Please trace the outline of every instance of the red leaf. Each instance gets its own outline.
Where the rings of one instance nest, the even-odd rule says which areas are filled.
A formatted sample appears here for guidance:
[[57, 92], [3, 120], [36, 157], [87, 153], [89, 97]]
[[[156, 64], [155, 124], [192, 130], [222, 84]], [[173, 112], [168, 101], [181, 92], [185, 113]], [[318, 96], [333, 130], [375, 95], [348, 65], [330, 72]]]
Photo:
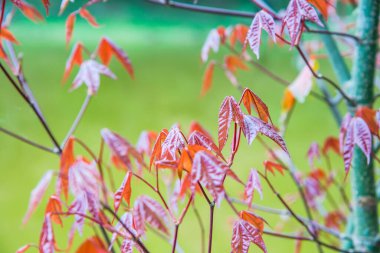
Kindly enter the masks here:
[[257, 190], [260, 195], [260, 196], [262, 200], [262, 187], [261, 185], [259, 176], [256, 170], [255, 169], [251, 169], [245, 189], [244, 193], [244, 197], [245, 201], [250, 208], [252, 204], [253, 194], [254, 196], [254, 191]]
[[248, 32], [246, 42], [248, 42], [251, 48], [257, 57], [258, 59], [259, 57], [259, 49], [261, 41], [261, 30], [264, 29], [270, 36], [274, 42], [276, 41], [275, 24], [273, 17], [265, 11], [261, 9], [255, 16], [252, 22]]
[[115, 192], [114, 197], [114, 207], [116, 214], [118, 210], [122, 200], [122, 197], [128, 204], [129, 207], [130, 203], [130, 199], [132, 190], [131, 187], [131, 183], [132, 173], [129, 171], [128, 171], [125, 176], [123, 181], [119, 189]]
[[72, 50], [70, 55], [66, 63], [64, 75], [63, 80], [65, 81], [69, 76], [71, 72], [74, 65], [81, 65], [82, 61], [83, 61], [82, 52], [84, 47], [83, 46], [81, 43], [76, 43]]
[[240, 57], [235, 55], [229, 55], [224, 58], [224, 64], [228, 71], [232, 73], [233, 75], [238, 70], [236, 69], [247, 70], [248, 70], [248, 67]]
[[61, 155], [60, 166], [60, 170], [57, 185], [57, 195], [60, 195], [61, 191], [62, 191], [67, 201], [68, 196], [69, 178], [68, 179], [69, 168], [73, 165], [75, 161], [74, 150], [74, 143], [75, 139], [72, 137], [70, 137], [64, 147]]
[[129, 156], [132, 156], [136, 161], [139, 166], [146, 167], [145, 163], [144, 163], [142, 155], [126, 140], [119, 135], [105, 128], [101, 130], [101, 134], [106, 144], [108, 145], [111, 150], [112, 154], [118, 158], [127, 169], [132, 170], [132, 165]]
[[216, 158], [214, 155], [207, 151], [200, 151], [195, 154], [192, 167], [191, 174], [191, 190], [194, 194], [196, 186], [199, 181], [203, 186], [207, 188], [218, 206], [224, 197], [224, 189], [223, 185], [224, 179], [228, 170], [229, 170], [228, 166]]
[[49, 14], [50, 0], [42, 0], [42, 2], [45, 8], [47, 16]]
[[208, 60], [209, 53], [211, 49], [216, 53], [217, 52], [218, 52], [221, 41], [220, 35], [216, 29], [212, 29], [214, 30], [211, 30], [202, 48], [201, 53], [201, 59], [204, 63], [205, 62]]
[[318, 9], [325, 19], [329, 18], [328, 17], [329, 1], [325, 0], [307, 0], [308, 2], [312, 4]]
[[102, 74], [109, 77], [113, 79], [116, 79], [116, 77], [111, 71], [109, 68], [93, 60], [86, 60], [81, 64], [80, 69], [78, 73], [73, 82], [72, 88], [70, 89], [75, 89], [79, 87], [84, 83], [88, 88], [88, 94], [91, 95], [97, 94], [96, 93], [99, 88], [100, 82], [100, 74]]
[[202, 125], [195, 121], [192, 121], [189, 128], [189, 134], [190, 136], [192, 132], [196, 131], [200, 132], [204, 135], [206, 136], [211, 140], [213, 139], [209, 132], [205, 129]]
[[127, 71], [131, 77], [132, 78], [134, 78], [134, 71], [130, 60], [126, 53], [108, 38], [104, 37], [100, 41], [97, 52], [101, 60], [104, 65], [108, 66], [112, 57], [112, 55], [115, 55], [117, 59], [121, 62], [123, 66]]
[[60, 15], [63, 13], [67, 6], [70, 0], [62, 0], [61, 3], [60, 7], [59, 14]]
[[153, 164], [154, 160], [160, 159], [161, 154], [162, 150], [162, 144], [166, 138], [168, 134], [168, 131], [165, 129], [163, 129], [158, 136], [153, 147], [152, 153], [151, 156], [149, 169], [150, 171]]
[[12, 1], [20, 10], [26, 17], [35, 22], [42, 21], [44, 20], [43, 16], [40, 13], [34, 6], [30, 4], [25, 1], [19, 0], [12, 0]]
[[194, 131], [190, 136], [188, 142], [189, 145], [199, 145], [206, 148], [207, 149], [214, 152], [223, 159], [224, 159], [223, 155], [222, 154], [219, 150], [215, 143], [205, 135], [200, 132], [196, 131]]
[[141, 196], [135, 201], [133, 210], [134, 218], [134, 223], [136, 227], [137, 233], [142, 236], [145, 232], [145, 223], [147, 223], [152, 227], [162, 232], [167, 235], [169, 235], [169, 231], [167, 227], [167, 215], [165, 209], [158, 203], [154, 200], [147, 196]]
[[80, 16], [83, 18], [94, 27], [99, 27], [99, 25], [95, 19], [87, 9], [83, 8], [81, 8], [79, 12]]
[[66, 47], [69, 44], [72, 37], [72, 35], [76, 19], [76, 14], [77, 13], [73, 12], [68, 17], [66, 21]]
[[253, 141], [257, 135], [259, 133], [260, 133], [266, 136], [271, 139], [275, 142], [288, 154], [289, 154], [284, 141], [282, 138], [276, 131], [272, 125], [268, 124], [261, 120], [255, 117], [248, 115], [244, 115], [245, 128], [243, 128], [243, 132], [246, 137], [249, 144], [250, 145]]
[[0, 37], [1, 39], [5, 39], [15, 44], [19, 44], [19, 43], [15, 37], [7, 28], [3, 27], [2, 26], [0, 33]]
[[264, 162], [264, 166], [266, 170], [271, 172], [274, 176], [274, 169], [275, 169], [283, 175], [284, 175], [283, 169], [284, 171], [284, 169], [282, 165], [275, 163], [271, 161], [265, 160]]
[[158, 163], [162, 161], [175, 161], [176, 159], [176, 151], [181, 150], [185, 147], [186, 143], [186, 142], [182, 133], [179, 128], [175, 124], [170, 130], [163, 143], [162, 144], [162, 148], [161, 152], [160, 161], [156, 161], [156, 163]]
[[201, 96], [204, 96], [210, 89], [212, 85], [213, 72], [214, 72], [215, 65], [215, 61], [210, 61], [210, 62], [207, 67], [204, 75], [202, 87], [201, 92]]
[[269, 112], [268, 108], [264, 102], [253, 92], [250, 89], [246, 88], [243, 93], [239, 103], [239, 105], [242, 101], [244, 106], [247, 110], [249, 115], [250, 113], [251, 115], [251, 107], [252, 105], [255, 109], [260, 119], [267, 123], [272, 123]]
[[325, 218], [325, 225], [330, 228], [335, 229], [339, 231], [340, 230], [342, 225], [346, 222], [346, 218], [344, 214], [342, 212], [338, 211], [331, 211], [333, 212], [329, 212]]
[[369, 128], [372, 134], [376, 136], [379, 136], [379, 127], [376, 121], [376, 111], [371, 108], [364, 106], [359, 106], [361, 107], [357, 108], [355, 116], [362, 118], [365, 121]]
[[231, 122], [233, 121], [239, 125], [242, 129], [244, 129], [243, 114], [239, 106], [233, 97], [230, 96], [225, 98], [221, 106], [219, 111], [218, 122], [218, 134], [219, 150], [221, 151], [225, 145], [226, 142], [228, 137], [228, 132]]
[[244, 44], [246, 40], [249, 27], [239, 24], [233, 27], [230, 36], [230, 43], [232, 47], [234, 47], [237, 40], [238, 41], [243, 45]]
[[107, 248], [101, 239], [97, 236], [92, 236], [84, 241], [79, 247], [76, 251], [76, 253], [105, 253], [109, 252]]
[[45, 173], [45, 174], [34, 189], [32, 190], [30, 198], [27, 212], [23, 220], [23, 224], [26, 224], [33, 213], [42, 200], [42, 198], [46, 191], [48, 187], [53, 175], [53, 171], [49, 171]]
[[336, 154], [340, 155], [339, 140], [337, 138], [330, 136], [331, 137], [327, 137], [324, 143], [322, 150], [322, 154], [325, 155], [331, 150], [335, 152]]
[[234, 223], [233, 232], [231, 243], [232, 253], [248, 253], [249, 248], [251, 242], [255, 244], [265, 253], [267, 252], [266, 247], [261, 235], [260, 230], [256, 228], [249, 223], [241, 219], [241, 220], [237, 221]]
[[45, 210], [45, 214], [51, 213], [51, 220], [57, 224], [63, 226], [63, 224], [61, 219], [59, 215], [53, 214], [54, 213], [58, 213], [62, 212], [62, 205], [60, 200], [58, 196], [52, 195], [49, 199], [49, 201], [47, 205]]
[[239, 214], [240, 218], [246, 221], [258, 229], [260, 232], [262, 234], [264, 230], [264, 224], [265, 220], [261, 217], [258, 216], [251, 212], [245, 211], [241, 211]]

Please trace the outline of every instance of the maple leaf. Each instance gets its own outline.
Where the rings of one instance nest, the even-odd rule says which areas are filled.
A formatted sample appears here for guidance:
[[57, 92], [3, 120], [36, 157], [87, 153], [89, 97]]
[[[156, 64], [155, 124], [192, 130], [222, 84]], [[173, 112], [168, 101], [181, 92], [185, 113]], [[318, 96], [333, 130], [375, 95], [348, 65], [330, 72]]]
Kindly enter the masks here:
[[138, 197], [135, 201], [134, 205], [133, 212], [134, 223], [136, 228], [137, 234], [141, 235], [145, 234], [145, 223], [148, 223], [151, 227], [156, 229], [169, 236], [169, 230], [167, 226], [168, 220], [166, 210], [157, 202], [151, 198], [145, 195]]
[[306, 0], [313, 5], [318, 9], [325, 19], [329, 18], [328, 17], [329, 3], [329, 1], [325, 0]]
[[244, 197], [245, 201], [248, 205], [250, 208], [252, 205], [252, 201], [255, 189], [260, 195], [261, 200], [263, 196], [262, 191], [262, 187], [261, 185], [259, 176], [256, 170], [255, 169], [251, 169], [245, 188], [244, 193]]
[[194, 194], [196, 187], [197, 183], [199, 182], [208, 189], [213, 198], [218, 206], [224, 197], [224, 189], [223, 185], [224, 179], [228, 170], [229, 170], [228, 166], [221, 161], [216, 158], [213, 154], [207, 151], [200, 151], [195, 154], [191, 171], [191, 190]]
[[7, 28], [3, 27], [1, 27], [0, 37], [1, 39], [5, 39], [15, 44], [20, 44], [15, 37]]
[[189, 145], [199, 145], [206, 148], [207, 149], [214, 152], [223, 159], [225, 158], [223, 156], [219, 149], [213, 141], [213, 140], [208, 137], [202, 133], [198, 131], [194, 131], [189, 137], [188, 142]]
[[88, 88], [88, 94], [91, 95], [97, 94], [96, 93], [99, 88], [100, 82], [100, 74], [106, 75], [107, 76], [113, 79], [116, 79], [116, 77], [111, 71], [109, 68], [93, 60], [86, 60], [81, 64], [80, 69], [78, 73], [73, 82], [72, 88], [70, 89], [75, 89], [82, 85], [84, 82]]
[[168, 134], [168, 131], [165, 129], [163, 129], [159, 134], [153, 146], [153, 148], [151, 156], [149, 169], [150, 171], [153, 164], [154, 160], [159, 159], [161, 155], [162, 149], [162, 144], [165, 140]]
[[212, 29], [209, 33], [207, 38], [202, 48], [201, 53], [201, 58], [202, 62], [206, 62], [208, 59], [209, 53], [211, 49], [215, 52], [215, 53], [219, 51], [219, 48], [221, 41], [220, 35], [216, 29]]
[[265, 253], [267, 252], [266, 247], [261, 235], [260, 230], [256, 228], [252, 225], [246, 221], [242, 219], [240, 219], [234, 223], [233, 232], [231, 243], [232, 253], [248, 253], [249, 248], [251, 242], [255, 244]]
[[76, 251], [76, 253], [105, 253], [109, 252], [101, 239], [97, 236], [93, 236], [89, 238], [88, 238], [80, 245]]
[[39, 251], [42, 253], [54, 253], [55, 246], [55, 242], [53, 229], [50, 217], [50, 214], [46, 214], [44, 220], [44, 221], [41, 232], [39, 242]]
[[68, 177], [69, 169], [74, 163], [75, 161], [74, 150], [74, 146], [75, 138], [71, 137], [70, 137], [66, 143], [64, 147], [61, 155], [60, 164], [60, 170], [58, 178], [57, 187], [56, 192], [59, 196], [62, 190], [67, 201], [68, 195], [68, 187], [69, 181]]
[[35, 22], [42, 21], [44, 20], [43, 16], [40, 13], [34, 6], [30, 4], [25, 1], [21, 0], [12, 0], [12, 2], [23, 14], [25, 16], [31, 20]]
[[133, 80], [134, 76], [134, 72], [132, 64], [129, 58], [126, 53], [113, 42], [108, 38], [104, 37], [100, 41], [97, 52], [101, 60], [101, 61], [104, 65], [108, 66], [113, 55], [120, 61], [131, 77]]
[[163, 162], [171, 162], [176, 160], [176, 154], [177, 150], [181, 150], [185, 147], [186, 143], [186, 141], [182, 133], [177, 125], [174, 125], [170, 130], [162, 144], [161, 148], [162, 150], [161, 151], [160, 160], [155, 162], [157, 163], [155, 164], [159, 164]]
[[92, 14], [86, 9], [85, 8], [81, 8], [79, 11], [79, 15], [83, 18], [90, 24], [94, 27], [99, 27], [99, 25]]
[[192, 132], [196, 131], [200, 132], [204, 135], [208, 137], [208, 139], [212, 140], [213, 139], [210, 133], [199, 123], [195, 121], [192, 121], [189, 128], [189, 134], [190, 136]]
[[233, 26], [231, 33], [230, 31], [230, 43], [232, 47], [234, 47], [236, 43], [236, 41], [239, 41], [242, 45], [245, 43], [247, 36], [247, 35], [249, 28], [248, 26], [240, 24]]
[[269, 122], [273, 123], [272, 122], [267, 105], [261, 100], [259, 96], [258, 96], [252, 91], [249, 88], [245, 88], [245, 89], [242, 94], [239, 104], [242, 102], [248, 113], [249, 114], [251, 114], [251, 107], [252, 105], [255, 109], [260, 119], [267, 123]]
[[[115, 227], [114, 226], [115, 231], [112, 235], [110, 246], [111, 247], [116, 240], [117, 238], [120, 234], [125, 238], [127, 239], [131, 237], [131, 234], [129, 233], [130, 231], [135, 237], [137, 233], [135, 229], [133, 217], [132, 212], [127, 212], [123, 214], [120, 219], [120, 222], [117, 223]], [[125, 226], [127, 229], [128, 227], [129, 232], [127, 231], [125, 230]]]
[[239, 125], [243, 130], [244, 128], [243, 114], [239, 106], [233, 97], [229, 96], [225, 98], [220, 107], [218, 118], [218, 134], [219, 150], [221, 151], [225, 145], [226, 142], [228, 137], [228, 132], [231, 122], [233, 121]]
[[66, 47], [69, 44], [72, 37], [74, 27], [76, 19], [76, 12], [72, 12], [67, 18], [66, 23]]
[[64, 75], [63, 80], [65, 81], [69, 76], [71, 72], [74, 65], [78, 65], [80, 66], [83, 61], [82, 50], [83, 52], [84, 46], [80, 43], [76, 43], [71, 52], [69, 57], [66, 62]]
[[258, 133], [260, 133], [266, 136], [271, 139], [275, 142], [280, 146], [282, 150], [289, 154], [285, 143], [281, 136], [277, 133], [273, 126], [253, 116], [249, 115], [244, 115], [245, 128], [243, 128], [243, 132], [247, 140], [249, 145], [251, 145], [251, 144], [256, 137]]
[[302, 22], [305, 20], [308, 20], [317, 24], [323, 27], [323, 25], [319, 19], [317, 13], [311, 5], [305, 0], [290, 0], [286, 12], [284, 19], [283, 17], [283, 21], [282, 30], [286, 26], [288, 30], [291, 41], [291, 46], [297, 45], [299, 40], [302, 33], [303, 26]]
[[206, 94], [210, 89], [212, 85], [212, 80], [215, 66], [216, 62], [214, 61], [210, 61], [207, 67], [204, 75], [202, 87], [201, 92], [201, 96], [207, 95]]
[[131, 182], [132, 174], [129, 170], [126, 174], [122, 183], [118, 190], [115, 192], [114, 197], [114, 207], [116, 214], [120, 204], [121, 204], [122, 198], [130, 205], [130, 199], [132, 190], [131, 187]]
[[30, 218], [32, 214], [40, 203], [44, 194], [45, 194], [53, 175], [53, 171], [49, 170], [44, 175], [37, 185], [32, 191], [31, 194], [27, 211], [25, 216], [23, 220], [23, 224], [26, 224]]
[[330, 136], [325, 139], [324, 144], [322, 148], [322, 153], [323, 155], [327, 155], [327, 153], [331, 150], [335, 152], [336, 154], [340, 155], [339, 140], [337, 138]]
[[61, 219], [59, 215], [53, 214], [62, 212], [62, 205], [60, 200], [58, 196], [52, 195], [49, 199], [48, 203], [45, 209], [45, 214], [51, 213], [51, 220], [57, 224], [63, 226], [62, 220]]
[[366, 106], [359, 106], [356, 111], [355, 116], [362, 118], [366, 123], [370, 130], [372, 134], [379, 137], [379, 126], [376, 121], [376, 111]]
[[349, 171], [353, 154], [353, 151], [355, 144], [360, 148], [367, 158], [367, 162], [369, 165], [372, 145], [372, 139], [370, 130], [367, 124], [362, 118], [358, 117], [351, 118], [349, 117], [346, 121], [342, 123], [341, 132], [341, 136], [343, 147], [343, 156], [345, 167], [346, 174]]
[[273, 17], [265, 11], [261, 9], [255, 16], [251, 24], [247, 34], [246, 43], [249, 43], [250, 46], [257, 58], [258, 60], [259, 58], [259, 49], [261, 41], [261, 30], [264, 29], [270, 36], [274, 42], [276, 41], [275, 24]]
[[260, 232], [262, 234], [264, 230], [264, 224], [265, 220], [261, 217], [258, 216], [251, 212], [242, 210], [239, 214], [240, 218], [246, 221], [258, 229]]
[[227, 70], [233, 74], [237, 71], [237, 69], [245, 70], [249, 70], [247, 66], [241, 58], [241, 57], [234, 55], [229, 55], [224, 58], [224, 65]]

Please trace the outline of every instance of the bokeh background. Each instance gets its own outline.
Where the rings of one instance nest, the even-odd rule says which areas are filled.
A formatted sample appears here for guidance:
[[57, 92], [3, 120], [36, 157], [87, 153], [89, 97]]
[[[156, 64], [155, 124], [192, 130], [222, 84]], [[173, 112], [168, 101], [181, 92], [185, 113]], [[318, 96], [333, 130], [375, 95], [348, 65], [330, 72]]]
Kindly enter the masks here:
[[[136, 77], [132, 80], [118, 62], [113, 61], [110, 68], [119, 78], [115, 81], [102, 77], [99, 93], [94, 97], [76, 134], [97, 151], [99, 147], [101, 129], [107, 127], [119, 133], [135, 144], [142, 130], [159, 131], [178, 122], [186, 133], [192, 120], [200, 121], [216, 138], [218, 109], [224, 97], [231, 94], [237, 98], [241, 95], [229, 82], [222, 71], [216, 70], [211, 91], [204, 97], [199, 96], [205, 66], [200, 61], [200, 50], [209, 30], [219, 25], [250, 24], [250, 20], [195, 13], [153, 5], [141, 0], [103, 2], [90, 8], [100, 24], [100, 28], [94, 28], [79, 17], [74, 30], [73, 41], [82, 41], [88, 49], [94, 50], [101, 37], [108, 36], [127, 52], [134, 66]], [[56, 137], [60, 140], [64, 138], [81, 105], [86, 94], [85, 86], [69, 93], [70, 82], [78, 71], [76, 67], [66, 85], [61, 84], [65, 63], [73, 43], [67, 49], [65, 45], [65, 17], [83, 2], [72, 3], [62, 16], [58, 16], [59, 1], [52, 0], [51, 14], [44, 22], [36, 24], [17, 13], [11, 30], [21, 43], [16, 50], [23, 54], [23, 65], [27, 79]], [[17, 248], [27, 243], [38, 242], [46, 197], [27, 225], [22, 226], [22, 219], [26, 211], [30, 193], [47, 169], [57, 170], [59, 165], [58, 157], [29, 146], [0, 133], [1, 150], [0, 155], [0, 252], [15, 252]], [[337, 135], [338, 129], [326, 107], [310, 96], [303, 105], [297, 106], [285, 137], [292, 157], [300, 170], [308, 171], [306, 152], [310, 143], [317, 139], [320, 144], [327, 135]], [[0, 74], [0, 126], [6, 128], [46, 145], [52, 145], [32, 112], [7, 81]], [[246, 72], [239, 72], [239, 81], [258, 94], [268, 105], [275, 123], [279, 117], [283, 88], [255, 69], [251, 68]], [[288, 80], [293, 80], [298, 73], [295, 54], [286, 47], [272, 46], [262, 46], [260, 62]], [[232, 229], [233, 214], [226, 204], [215, 210], [214, 252], [229, 252]], [[256, 144], [249, 146], [243, 141], [233, 169], [245, 180], [251, 167], [263, 170], [262, 163], [267, 154]], [[200, 233], [192, 212], [179, 231], [179, 244], [187, 252], [199, 252]], [[269, 252], [293, 252], [295, 242], [264, 236]], [[243, 10], [254, 11], [255, 7], [249, 0], [231, 1], [205, 1], [201, 3]], [[169, 252], [170, 245], [152, 233], [148, 234], [147, 245], [154, 252]], [[274, 178], [275, 186], [285, 194], [296, 192], [287, 176]], [[275, 207], [280, 206], [265, 186], [263, 201], [256, 194], [254, 202]], [[200, 197], [197, 202], [207, 228], [208, 220], [208, 206]], [[244, 190], [236, 183], [229, 182], [229, 193], [238, 197]], [[147, 188], [135, 182], [133, 190], [133, 199], [141, 193], [150, 194]], [[264, 215], [271, 228], [275, 228], [280, 217]], [[64, 238], [70, 225], [68, 220], [64, 229], [55, 228], [60, 237]], [[83, 237], [76, 236], [75, 245], [79, 244], [91, 230], [87, 230]], [[116, 180], [121, 181], [125, 173], [115, 170]], [[293, 204], [300, 214], [305, 214], [300, 204]], [[329, 68], [322, 65], [323, 72], [331, 75]], [[251, 252], [259, 252], [258, 248], [252, 245]], [[296, 223], [289, 223], [288, 229], [294, 228]], [[65, 245], [64, 239], [59, 239], [59, 245]], [[39, 0], [32, 2], [41, 7]], [[48, 192], [53, 193], [53, 183]], [[311, 251], [315, 249], [304, 243]]]

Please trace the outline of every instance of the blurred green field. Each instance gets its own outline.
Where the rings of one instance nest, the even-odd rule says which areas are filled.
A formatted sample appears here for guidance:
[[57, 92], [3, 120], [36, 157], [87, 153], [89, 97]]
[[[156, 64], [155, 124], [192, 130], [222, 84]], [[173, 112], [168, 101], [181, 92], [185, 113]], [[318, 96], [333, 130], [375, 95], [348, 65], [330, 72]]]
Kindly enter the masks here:
[[[199, 97], [204, 67], [200, 61], [200, 48], [212, 24], [196, 23], [201, 29], [170, 23], [166, 26], [155, 26], [103, 19], [101, 28], [95, 29], [80, 21], [75, 29], [74, 40], [80, 40], [92, 51], [103, 34], [107, 35], [123, 48], [131, 58], [137, 76], [133, 81], [115, 60], [110, 67], [119, 78], [115, 81], [102, 78], [99, 94], [94, 97], [76, 135], [96, 150], [99, 146], [100, 130], [105, 127], [112, 129], [135, 143], [141, 131], [146, 129], [158, 131], [179, 122], [186, 133], [191, 120], [197, 120], [216, 137], [217, 133], [217, 117], [220, 104], [225, 96], [232, 95], [238, 98], [240, 94], [230, 84], [221, 71], [216, 71], [212, 90], [206, 97]], [[68, 93], [69, 82], [63, 87], [61, 82], [65, 61], [69, 53], [64, 41], [64, 23], [59, 19], [38, 25], [21, 21], [13, 27], [14, 34], [22, 44], [19, 48], [23, 53], [23, 63], [26, 76], [54, 134], [59, 140], [63, 139], [83, 101], [86, 91], [84, 87]], [[0, 178], [0, 215], [1, 219], [0, 240], [0, 252], [13, 252], [25, 243], [38, 242], [45, 200], [24, 228], [21, 223], [27, 207], [30, 192], [47, 169], [57, 170], [59, 161], [55, 156], [43, 152], [4, 135], [0, 135], [1, 148], [0, 163], [2, 174]], [[285, 137], [292, 157], [300, 170], [307, 171], [306, 151], [310, 143], [315, 140], [321, 141], [329, 135], [337, 135], [338, 130], [326, 107], [312, 98], [308, 98], [305, 104], [297, 106]], [[14, 131], [46, 145], [50, 145], [49, 140], [31, 111], [17, 95], [2, 75], [0, 81], [0, 126]], [[241, 83], [255, 91], [269, 106], [272, 117], [276, 122], [279, 117], [283, 87], [279, 86], [252, 67], [248, 73], [241, 73]], [[268, 47], [262, 49], [260, 62], [268, 66], [286, 79], [293, 80], [297, 73], [292, 55], [286, 48]], [[216, 209], [214, 252], [229, 252], [233, 214], [227, 205]], [[256, 144], [249, 147], [244, 141], [233, 168], [245, 181], [250, 168], [262, 169], [262, 162], [267, 154]], [[191, 211], [189, 219], [180, 228], [179, 244], [187, 252], [199, 252], [199, 229]], [[294, 242], [264, 236], [269, 252], [293, 252]], [[154, 252], [169, 252], [169, 245], [153, 234], [148, 234], [147, 246]], [[277, 177], [274, 181], [279, 190], [288, 193], [295, 191], [288, 178]], [[264, 199], [255, 198], [254, 202], [275, 207], [280, 206], [265, 186]], [[196, 199], [206, 224], [208, 223], [208, 207], [203, 199]], [[152, 194], [143, 186], [135, 181], [133, 191], [133, 199], [140, 193]], [[232, 181], [229, 185], [229, 193], [238, 197], [244, 190]], [[279, 218], [273, 216], [264, 216], [273, 229]], [[116, 171], [117, 182], [122, 181], [123, 173]], [[63, 237], [70, 224], [66, 222], [65, 232], [57, 232]], [[74, 244], [80, 243], [84, 239], [77, 236]], [[303, 209], [296, 205], [297, 209], [303, 214]], [[253, 246], [251, 252], [259, 252]], [[65, 245], [63, 240], [59, 240], [61, 246]], [[75, 76], [76, 68], [70, 79]], [[228, 20], [227, 24], [236, 21]]]

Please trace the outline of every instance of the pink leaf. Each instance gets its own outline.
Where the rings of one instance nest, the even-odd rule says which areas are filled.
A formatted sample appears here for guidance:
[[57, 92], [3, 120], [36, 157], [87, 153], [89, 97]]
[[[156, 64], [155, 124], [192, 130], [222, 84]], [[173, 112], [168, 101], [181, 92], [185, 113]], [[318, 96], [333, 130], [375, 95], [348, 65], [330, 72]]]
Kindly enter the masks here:
[[211, 49], [215, 52], [218, 52], [221, 39], [219, 34], [217, 30], [216, 29], [212, 29], [214, 30], [211, 30], [202, 48], [201, 53], [201, 59], [204, 63], [205, 62], [208, 60], [209, 53]]
[[224, 197], [224, 189], [223, 185], [224, 179], [228, 170], [228, 166], [221, 161], [217, 159], [214, 155], [207, 151], [200, 151], [195, 154], [192, 167], [191, 174], [191, 190], [193, 193], [195, 192], [197, 183], [199, 182], [206, 187], [214, 199], [214, 200], [218, 206]]
[[251, 169], [245, 189], [244, 194], [245, 201], [251, 208], [253, 196], [254, 195], [254, 191], [257, 190], [260, 195], [261, 199], [262, 199], [263, 196], [262, 191], [262, 187], [261, 185], [259, 176], [256, 170], [255, 169]]
[[53, 175], [53, 171], [49, 171], [45, 173], [45, 174], [39, 182], [37, 186], [32, 190], [30, 198], [27, 212], [23, 220], [23, 224], [26, 224], [37, 207], [40, 203], [44, 194], [45, 194]]
[[275, 142], [288, 154], [289, 154], [285, 143], [281, 136], [277, 133], [273, 126], [253, 116], [249, 115], [244, 115], [245, 128], [243, 128], [243, 132], [246, 137], [249, 144], [251, 144], [257, 135], [259, 133], [260, 133], [266, 136], [271, 139]]
[[262, 10], [256, 14], [252, 22], [248, 32], [246, 41], [248, 42], [251, 48], [258, 58], [259, 58], [259, 49], [261, 41], [261, 30], [264, 29], [271, 37], [273, 41], [276, 41], [275, 27], [275, 23], [272, 16], [267, 13], [266, 11]]
[[368, 165], [370, 161], [370, 160], [372, 144], [372, 139], [370, 130], [367, 124], [363, 119], [359, 117], [354, 117], [351, 123], [352, 125], [353, 123], [354, 133], [354, 141], [359, 147], [363, 152], [366, 156], [367, 160]]
[[199, 145], [204, 147], [210, 151], [212, 151], [216, 153], [219, 156], [223, 158], [223, 156], [219, 149], [213, 141], [213, 140], [208, 137], [202, 133], [198, 131], [194, 131], [190, 136], [188, 142], [189, 145]]
[[39, 242], [39, 249], [41, 253], [54, 253], [55, 245], [54, 235], [53, 231], [52, 224], [50, 217], [50, 214], [46, 214], [44, 220], [44, 221], [41, 232]]
[[354, 133], [353, 128], [351, 122], [350, 123], [345, 134], [343, 148], [343, 156], [346, 174], [349, 171], [352, 159], [354, 146], [355, 142], [354, 138]]
[[307, 155], [310, 167], [314, 168], [314, 160], [315, 158], [320, 159], [320, 154], [319, 147], [318, 143], [314, 142], [310, 145], [310, 146], [308, 150]]
[[231, 243], [232, 253], [248, 253], [249, 248], [251, 242], [255, 244], [265, 253], [267, 252], [266, 247], [261, 235], [260, 230], [256, 228], [247, 222], [241, 219], [241, 220], [237, 221], [234, 223], [233, 232]]
[[147, 196], [141, 196], [135, 201], [133, 210], [134, 218], [134, 223], [138, 234], [141, 235], [145, 234], [145, 223], [148, 223], [152, 227], [162, 232], [167, 235], [169, 235], [169, 231], [167, 225], [168, 220], [166, 210], [158, 203], [154, 200]]
[[72, 89], [76, 89], [84, 83], [88, 88], [88, 95], [92, 95], [96, 94], [99, 88], [100, 82], [100, 74], [102, 74], [109, 77], [113, 79], [116, 79], [116, 77], [111, 71], [109, 68], [93, 60], [87, 60], [82, 63], [79, 71], [73, 82]]
[[[312, 80], [313, 76], [308, 66], [305, 66], [294, 81], [293, 81], [291, 85], [289, 85], [288, 89], [296, 99], [299, 103], [304, 103], [305, 99], [309, 94], [312, 88]], [[315, 62], [310, 62], [311, 66], [313, 66]]]
[[163, 161], [175, 161], [176, 159], [176, 151], [181, 150], [185, 147], [186, 143], [182, 133], [178, 127], [179, 126], [175, 125], [170, 130], [163, 143], [162, 144], [161, 157], [160, 161], [156, 161], [158, 162]]

